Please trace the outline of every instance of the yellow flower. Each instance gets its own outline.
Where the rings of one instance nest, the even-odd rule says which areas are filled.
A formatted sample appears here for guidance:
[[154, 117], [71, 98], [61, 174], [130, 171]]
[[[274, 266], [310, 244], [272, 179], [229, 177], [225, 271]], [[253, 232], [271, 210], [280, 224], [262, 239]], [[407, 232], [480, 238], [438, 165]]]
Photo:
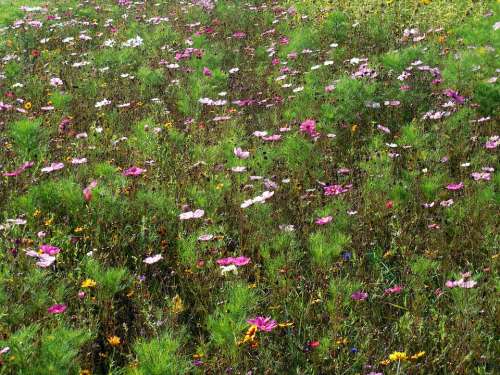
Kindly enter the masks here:
[[41, 210], [37, 209], [36, 209], [33, 214], [33, 218], [34, 216], [35, 218], [40, 216], [41, 214]]
[[44, 224], [46, 225], [44, 226], [51, 226], [53, 223], [53, 218], [50, 218], [46, 220]]
[[258, 329], [256, 325], [251, 325], [249, 329], [247, 331], [243, 339], [239, 342], [237, 343], [240, 345], [248, 342], [255, 343], [255, 336], [257, 332]]
[[341, 338], [337, 340], [336, 339], [336, 344], [339, 345], [346, 345], [348, 343], [348, 339], [346, 338]]
[[380, 361], [380, 364], [385, 366], [389, 365], [391, 361], [388, 359]]
[[389, 355], [389, 360], [393, 362], [400, 361], [404, 361], [408, 360], [408, 356], [407, 356], [406, 352], [400, 352], [396, 351]]
[[426, 352], [425, 351], [421, 351], [415, 354], [410, 357], [411, 360], [416, 360], [424, 356], [425, 356]]
[[164, 125], [165, 128], [168, 129], [172, 128], [173, 124], [171, 121], [167, 121]]
[[353, 124], [351, 127], [351, 132], [354, 133], [357, 131], [358, 126], [357, 124]]
[[28, 103], [27, 101], [24, 105], [24, 107], [26, 110], [30, 110], [32, 107], [32, 103], [28, 101]]
[[281, 328], [284, 328], [291, 327], [295, 324], [292, 322], [283, 322], [285, 323], [280, 323], [277, 325]]
[[94, 280], [90, 279], [86, 279], [82, 282], [81, 287], [84, 288], [91, 288], [96, 286], [97, 284]]
[[420, 3], [424, 5], [428, 5], [430, 4], [432, 0], [420, 0]]
[[89, 370], [81, 370], [79, 373], [79, 375], [91, 375], [91, 371]]
[[77, 233], [81, 232], [85, 229], [82, 227], [78, 227], [74, 229], [74, 232]]
[[172, 311], [174, 314], [178, 314], [184, 311], [184, 306], [181, 298], [178, 294], [173, 297], [172, 302], [173, 306], [172, 307]]
[[121, 340], [120, 337], [114, 335], [107, 338], [108, 343], [112, 346], [117, 346], [121, 344]]

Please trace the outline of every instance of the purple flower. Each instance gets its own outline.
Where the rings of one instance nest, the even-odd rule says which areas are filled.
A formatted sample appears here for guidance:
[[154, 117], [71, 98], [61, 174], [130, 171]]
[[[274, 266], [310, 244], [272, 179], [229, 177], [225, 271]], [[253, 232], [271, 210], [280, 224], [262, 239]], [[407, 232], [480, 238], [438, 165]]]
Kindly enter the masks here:
[[272, 331], [273, 329], [277, 327], [277, 325], [276, 321], [271, 319], [271, 317], [269, 317], [257, 316], [257, 317], [247, 320], [247, 323], [257, 326], [258, 330], [268, 332]]
[[94, 180], [84, 189], [83, 190], [83, 194], [85, 201], [89, 202], [92, 198], [92, 190], [97, 186], [97, 182], [98, 181]]
[[485, 146], [486, 149], [496, 149], [497, 147], [500, 143], [500, 136], [496, 135], [495, 136], [491, 136], [486, 143]]
[[53, 314], [58, 314], [62, 313], [67, 309], [67, 305], [63, 304], [54, 304], [47, 309], [48, 313]]
[[361, 291], [357, 291], [353, 293], [352, 292], [351, 297], [352, 299], [358, 301], [362, 301], [367, 299], [368, 295], [368, 293]]
[[146, 169], [143, 169], [139, 167], [133, 166], [122, 172], [123, 176], [138, 176], [146, 172]]
[[31, 250], [26, 252], [26, 256], [27, 255], [31, 257], [37, 258], [38, 261], [37, 261], [36, 265], [42, 268], [46, 268], [51, 266], [55, 261], [55, 256], [52, 256], [44, 253], [40, 254], [35, 251]]
[[463, 104], [465, 102], [465, 98], [464, 97], [459, 95], [458, 92], [451, 89], [446, 89], [443, 94], [451, 98], [456, 102], [459, 104]]
[[209, 68], [205, 67], [203, 69], [203, 75], [210, 77], [212, 76], [212, 72]]

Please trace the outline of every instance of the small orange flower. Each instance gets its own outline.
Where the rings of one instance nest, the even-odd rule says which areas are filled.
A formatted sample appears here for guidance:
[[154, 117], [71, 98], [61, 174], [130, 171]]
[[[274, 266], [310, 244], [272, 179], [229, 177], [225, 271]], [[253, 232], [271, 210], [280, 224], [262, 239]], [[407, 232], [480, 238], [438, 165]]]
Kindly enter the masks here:
[[121, 344], [121, 340], [119, 336], [113, 335], [114, 336], [109, 336], [107, 339], [108, 343], [112, 346], [119, 346]]

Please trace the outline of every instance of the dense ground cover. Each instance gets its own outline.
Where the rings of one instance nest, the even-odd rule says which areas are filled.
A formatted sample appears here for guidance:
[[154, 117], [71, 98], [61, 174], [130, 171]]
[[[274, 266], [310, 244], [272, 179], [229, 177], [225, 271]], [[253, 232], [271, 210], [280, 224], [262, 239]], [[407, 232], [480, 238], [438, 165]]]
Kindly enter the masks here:
[[500, 5], [498, 1], [445, 0], [261, 1], [47, 1], [0, 1], [0, 321], [0, 374], [174, 374], [189, 373], [280, 374], [498, 374], [498, 216], [499, 74]]

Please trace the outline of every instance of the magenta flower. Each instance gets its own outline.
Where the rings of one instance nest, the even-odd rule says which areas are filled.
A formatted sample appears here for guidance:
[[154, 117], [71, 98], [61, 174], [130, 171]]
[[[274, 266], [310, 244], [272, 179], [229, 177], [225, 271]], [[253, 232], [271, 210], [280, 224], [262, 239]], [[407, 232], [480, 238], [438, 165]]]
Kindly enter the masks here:
[[247, 323], [257, 326], [258, 330], [266, 332], [270, 332], [275, 328], [277, 327], [277, 322], [269, 317], [257, 316], [257, 317], [247, 320]]
[[54, 304], [47, 309], [48, 313], [53, 314], [58, 314], [62, 313], [67, 309], [67, 305], [63, 304]]
[[463, 182], [459, 182], [461, 183], [453, 183], [446, 186], [446, 190], [447, 189], [451, 191], [456, 191], [461, 190], [464, 186]]
[[311, 138], [315, 138], [319, 137], [320, 133], [316, 131], [316, 124], [315, 120], [309, 119], [308, 119], [301, 123], [300, 128], [299, 128], [301, 132], [308, 134]]
[[347, 192], [352, 189], [352, 185], [345, 185], [344, 187], [341, 185], [332, 185], [328, 186], [324, 186], [324, 195], [329, 196], [336, 196]]
[[59, 253], [60, 251], [61, 250], [57, 247], [50, 245], [45, 244], [41, 245], [39, 249], [43, 252], [42, 253], [52, 256], [53, 256]]
[[386, 289], [385, 288], [384, 294], [389, 294], [387, 295], [393, 294], [397, 294], [401, 293], [404, 288], [404, 287], [400, 285], [396, 285], [390, 288]]
[[249, 258], [244, 256], [240, 256], [235, 258], [233, 257], [222, 258], [216, 261], [217, 264], [221, 266], [230, 266], [228, 265], [242, 266], [247, 265], [252, 260]]
[[212, 72], [209, 68], [205, 67], [203, 69], [203, 75], [210, 77], [212, 76]]
[[122, 172], [123, 176], [138, 176], [146, 172], [146, 169], [143, 169], [139, 167], [133, 166]]
[[27, 169], [32, 167], [34, 164], [35, 163], [31, 161], [23, 163], [19, 168], [12, 172], [7, 172], [3, 173], [3, 176], [6, 177], [14, 177], [19, 175]]
[[367, 299], [368, 295], [368, 293], [361, 291], [357, 291], [353, 293], [352, 292], [351, 297], [352, 299], [358, 301], [362, 301]]
[[322, 217], [317, 219], [315, 222], [318, 225], [324, 225], [331, 222], [333, 218], [332, 216], [325, 216], [327, 217]]

